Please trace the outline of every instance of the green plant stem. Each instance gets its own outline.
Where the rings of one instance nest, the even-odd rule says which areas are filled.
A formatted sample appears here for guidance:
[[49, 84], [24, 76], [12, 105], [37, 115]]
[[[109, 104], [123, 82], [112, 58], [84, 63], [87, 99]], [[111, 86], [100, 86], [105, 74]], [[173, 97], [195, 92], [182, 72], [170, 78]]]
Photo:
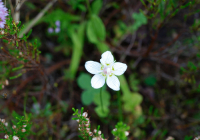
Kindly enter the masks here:
[[102, 112], [104, 113], [103, 105], [102, 94], [102, 89], [101, 87], [100, 92], [101, 104]]
[[91, 10], [89, 0], [86, 0], [86, 2], [88, 9], [90, 16], [91, 14]]
[[118, 101], [118, 107], [119, 115], [118, 113], [119, 117], [119, 121], [123, 122], [121, 121], [123, 121], [122, 108], [121, 99], [121, 95], [120, 91], [117, 91]]

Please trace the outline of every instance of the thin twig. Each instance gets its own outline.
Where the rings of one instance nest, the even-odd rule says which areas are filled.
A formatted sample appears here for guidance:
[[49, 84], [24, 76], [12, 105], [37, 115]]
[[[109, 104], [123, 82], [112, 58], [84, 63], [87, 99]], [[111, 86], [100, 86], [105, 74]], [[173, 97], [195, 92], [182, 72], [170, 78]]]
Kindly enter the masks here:
[[28, 33], [29, 30], [42, 18], [45, 13], [46, 12], [50, 9], [57, 0], [51, 0], [53, 1], [49, 2], [43, 10], [29, 23], [28, 27], [27, 27], [19, 34], [19, 38], [23, 37], [23, 33], [24, 34]]

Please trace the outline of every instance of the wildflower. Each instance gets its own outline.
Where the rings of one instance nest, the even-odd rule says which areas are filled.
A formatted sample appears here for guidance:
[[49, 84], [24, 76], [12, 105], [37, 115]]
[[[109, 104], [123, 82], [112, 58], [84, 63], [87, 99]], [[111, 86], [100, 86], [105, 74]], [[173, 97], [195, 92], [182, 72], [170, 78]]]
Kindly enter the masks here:
[[60, 27], [60, 21], [58, 19], [55, 23], [56, 26], [59, 27]]
[[91, 132], [89, 132], [89, 135], [92, 136], [94, 134]]
[[86, 127], [89, 127], [89, 124], [85, 124]]
[[7, 134], [3, 137], [6, 139], [10, 138], [9, 137]]
[[127, 131], [125, 131], [125, 135], [128, 136], [129, 134], [129, 132]]
[[98, 132], [96, 131], [98, 130], [94, 129], [94, 133]]
[[48, 27], [48, 33], [53, 33], [54, 31], [54, 29], [50, 27], [49, 29]]
[[89, 121], [89, 118], [86, 118], [87, 121]]
[[101, 133], [101, 131], [98, 131], [99, 136]]
[[6, 21], [6, 17], [8, 14], [7, 9], [3, 4], [2, 0], [0, 0], [0, 28], [4, 28], [5, 26]]
[[92, 138], [92, 140], [105, 140], [103, 138], [99, 137], [96, 137]]
[[9, 82], [6, 78], [5, 83], [7, 85], [9, 85]]
[[85, 112], [81, 115], [84, 116], [85, 118], [89, 115], [87, 114], [89, 113]]
[[75, 121], [79, 122], [78, 123], [80, 122], [79, 119]]
[[5, 119], [1, 119], [1, 122], [4, 123], [5, 123]]
[[23, 125], [21, 126], [26, 127], [28, 125]]
[[24, 132], [26, 132], [26, 129], [23, 128], [21, 131]]
[[14, 129], [17, 127], [14, 125], [11, 127]]
[[89, 134], [90, 129], [91, 128], [86, 128], [86, 129]]
[[4, 125], [7, 126], [8, 126], [8, 122], [5, 122]]
[[92, 74], [96, 74], [92, 77], [91, 82], [91, 84], [93, 88], [97, 89], [102, 87], [105, 83], [106, 80], [107, 85], [112, 89], [116, 91], [120, 90], [120, 83], [118, 79], [115, 75], [119, 76], [123, 74], [126, 70], [127, 69], [127, 65], [123, 63], [117, 62], [114, 61], [114, 58], [110, 51], [106, 51], [101, 55], [101, 59], [100, 60], [101, 64], [97, 62], [93, 61], [87, 61], [85, 64], [85, 66], [86, 70]]
[[16, 136], [13, 136], [13, 140], [18, 140], [20, 139]]
[[59, 33], [60, 32], [60, 28], [58, 26], [55, 30], [56, 33]]

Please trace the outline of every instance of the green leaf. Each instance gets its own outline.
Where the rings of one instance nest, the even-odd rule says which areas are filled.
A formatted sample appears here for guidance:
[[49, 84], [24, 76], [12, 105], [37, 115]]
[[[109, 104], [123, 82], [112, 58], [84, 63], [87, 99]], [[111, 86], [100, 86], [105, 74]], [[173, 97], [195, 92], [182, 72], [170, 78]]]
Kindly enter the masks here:
[[84, 105], [90, 105], [92, 103], [94, 96], [93, 90], [87, 90], [83, 92], [81, 96], [82, 102]]
[[[95, 112], [99, 115], [98, 116], [102, 117], [106, 117], [107, 116], [109, 112], [109, 108], [105, 106], [101, 107], [102, 106], [99, 106], [95, 108]], [[102, 110], [102, 108], [103, 108], [103, 109]]]
[[103, 107], [104, 106], [109, 106], [110, 104], [110, 94], [106, 91], [102, 91], [102, 96], [101, 96], [100, 97], [100, 93], [96, 93], [94, 96], [94, 99], [93, 100], [95, 104], [101, 106], [101, 97], [102, 97]]
[[132, 112], [136, 109], [134, 108], [141, 103], [143, 98], [142, 97], [140, 94], [136, 93], [132, 93], [132, 94], [127, 95], [123, 97], [124, 102], [125, 100], [124, 105], [124, 109], [127, 111]]
[[81, 73], [77, 80], [77, 82], [80, 88], [81, 87], [83, 89], [93, 89], [91, 86], [91, 76], [90, 75], [85, 73]]
[[144, 83], [148, 86], [155, 86], [155, 85], [157, 81], [155, 76], [151, 75], [149, 76], [146, 78], [145, 77]]
[[101, 19], [96, 15], [92, 15], [90, 20], [88, 21], [87, 26], [87, 31], [86, 29], [87, 36], [89, 40], [91, 43], [95, 43], [95, 44], [99, 42], [100, 41], [104, 41], [106, 36], [106, 32], [105, 27]]
[[141, 12], [139, 13], [133, 13], [132, 16], [134, 20], [134, 23], [132, 27], [133, 30], [136, 30], [141, 26], [145, 24], [147, 24], [147, 19], [145, 15]]
[[94, 14], [98, 15], [102, 7], [102, 3], [103, 5], [102, 0], [96, 0], [92, 3], [91, 7], [93, 15]]
[[83, 21], [82, 25], [81, 23], [79, 27], [78, 25], [77, 31], [75, 30], [72, 32], [71, 37], [73, 44], [73, 51], [70, 65], [69, 69], [71, 76], [72, 79], [74, 79], [79, 66], [79, 64], [81, 59], [84, 39], [84, 36], [85, 24]]
[[25, 4], [28, 8], [29, 9], [33, 10], [37, 7], [35, 5], [30, 2], [26, 1], [28, 2], [25, 2]]
[[63, 19], [66, 21], [78, 21], [80, 20], [80, 16], [77, 16], [67, 13], [60, 9], [56, 9], [58, 10], [55, 10], [52, 12], [43, 17], [40, 21], [41, 22], [43, 21], [48, 23], [54, 21], [59, 20], [63, 21]]

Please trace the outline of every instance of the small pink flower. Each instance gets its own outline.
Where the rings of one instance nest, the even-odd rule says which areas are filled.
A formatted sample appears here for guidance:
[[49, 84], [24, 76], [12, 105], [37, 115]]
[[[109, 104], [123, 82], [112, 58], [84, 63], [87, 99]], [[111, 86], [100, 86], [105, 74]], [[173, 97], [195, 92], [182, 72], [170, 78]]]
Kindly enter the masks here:
[[0, 28], [4, 28], [5, 26], [6, 21], [6, 17], [8, 14], [7, 9], [3, 4], [2, 0], [0, 0]]

